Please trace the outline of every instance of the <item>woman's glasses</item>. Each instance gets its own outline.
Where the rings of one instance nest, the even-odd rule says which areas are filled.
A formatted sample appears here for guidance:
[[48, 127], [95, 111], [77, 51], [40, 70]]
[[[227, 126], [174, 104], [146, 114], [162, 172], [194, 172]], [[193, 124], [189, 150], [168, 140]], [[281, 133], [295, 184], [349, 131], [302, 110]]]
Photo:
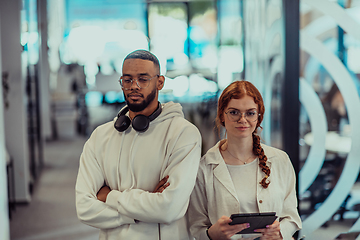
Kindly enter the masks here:
[[229, 121], [233, 122], [237, 122], [241, 119], [242, 115], [247, 121], [254, 122], [257, 120], [259, 115], [257, 111], [255, 110], [245, 111], [247, 112], [241, 113], [239, 110], [235, 109], [231, 109], [224, 113], [228, 116]]

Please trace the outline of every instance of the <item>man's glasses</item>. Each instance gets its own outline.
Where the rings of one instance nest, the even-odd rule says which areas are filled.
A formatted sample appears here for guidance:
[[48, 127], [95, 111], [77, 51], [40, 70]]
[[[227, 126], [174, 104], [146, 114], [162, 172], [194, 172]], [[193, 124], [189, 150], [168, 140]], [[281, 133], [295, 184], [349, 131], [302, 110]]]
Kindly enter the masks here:
[[251, 122], [255, 122], [260, 114], [258, 114], [256, 110], [253, 110], [242, 113], [239, 110], [235, 109], [231, 109], [224, 113], [228, 116], [229, 121], [234, 122], [238, 122], [241, 118], [243, 114], [244, 116], [244, 118], [249, 121]]
[[122, 76], [119, 80], [119, 82], [122, 88], [123, 88], [126, 90], [130, 90], [133, 83], [134, 80], [136, 84], [140, 89], [144, 89], [148, 87], [150, 83], [151, 79], [156, 78], [154, 77], [159, 77], [159, 75], [155, 75], [155, 76], [150, 78], [146, 76], [142, 76], [137, 79], [134, 79], [128, 76]]

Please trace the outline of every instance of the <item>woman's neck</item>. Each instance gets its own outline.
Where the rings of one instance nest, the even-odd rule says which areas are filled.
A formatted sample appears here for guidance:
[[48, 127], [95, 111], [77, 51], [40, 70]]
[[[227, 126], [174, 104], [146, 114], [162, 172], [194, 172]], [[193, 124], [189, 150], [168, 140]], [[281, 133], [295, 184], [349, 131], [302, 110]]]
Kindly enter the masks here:
[[223, 156], [224, 156], [225, 162], [229, 164], [233, 163], [238, 162], [241, 164], [246, 164], [253, 161], [256, 157], [253, 152], [253, 142], [252, 137], [250, 141], [250, 139], [235, 139], [229, 138], [228, 137], [221, 148]]
[[253, 138], [244, 138], [238, 139], [240, 138], [234, 138], [228, 137], [225, 143], [225, 147], [227, 147], [232, 153], [236, 153], [238, 155], [247, 155], [250, 153], [252, 153], [253, 145]]

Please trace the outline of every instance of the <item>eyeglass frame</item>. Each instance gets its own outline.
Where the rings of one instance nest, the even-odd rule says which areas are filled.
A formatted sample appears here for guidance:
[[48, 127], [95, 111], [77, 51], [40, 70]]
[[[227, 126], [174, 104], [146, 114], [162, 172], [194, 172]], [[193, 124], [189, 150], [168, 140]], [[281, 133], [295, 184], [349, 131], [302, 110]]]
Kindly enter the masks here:
[[135, 81], [136, 85], [141, 89], [145, 89], [149, 87], [150, 83], [151, 80], [156, 77], [160, 77], [160, 75], [158, 74], [148, 79], [148, 86], [143, 88], [141, 87], [140, 86], [138, 80], [138, 78], [130, 78], [131, 83], [130, 88], [127, 88], [123, 87], [122, 81], [120, 80], [124, 79], [122, 78], [127, 76], [121, 76], [119, 80], [118, 80], [121, 87], [125, 90], [130, 90], [132, 85], [133, 85], [133, 81]]
[[[232, 122], [237, 122], [244, 116], [245, 119], [250, 122], [255, 122], [259, 119], [258, 118], [260, 115], [257, 110], [251, 110], [244, 112], [242, 112], [237, 109], [231, 108], [232, 109], [228, 109], [227, 113], [225, 110], [224, 112], [227, 116], [228, 120]], [[228, 115], [229, 112], [233, 110], [239, 111], [240, 115], [239, 119], [235, 121], [231, 120], [229, 116]], [[248, 113], [249, 112], [255, 112], [255, 115], [257, 112], [257, 117], [256, 119], [252, 121], [248, 119], [247, 118], [246, 113]]]

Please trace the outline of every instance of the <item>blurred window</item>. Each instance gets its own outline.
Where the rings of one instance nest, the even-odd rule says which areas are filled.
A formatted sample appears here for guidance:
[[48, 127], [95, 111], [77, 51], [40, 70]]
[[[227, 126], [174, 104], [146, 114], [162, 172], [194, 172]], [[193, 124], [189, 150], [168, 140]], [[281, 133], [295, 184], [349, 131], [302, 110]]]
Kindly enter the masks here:
[[159, 59], [164, 61], [163, 65], [169, 70], [183, 69], [189, 66], [188, 52], [186, 46], [188, 36], [187, 35], [188, 27], [187, 22], [188, 18], [187, 13], [187, 5], [184, 3], [178, 3], [151, 3], [148, 8], [149, 14], [148, 20], [149, 22], [149, 34], [151, 51], [155, 53], [159, 58]]
[[242, 11], [242, 6], [241, 1], [227, 0], [218, 1], [218, 12], [219, 32], [220, 38], [219, 42], [218, 57], [217, 81], [220, 89], [224, 89], [228, 85], [235, 80], [241, 80], [244, 67], [243, 42]]
[[217, 35], [218, 31], [217, 24], [217, 15], [216, 6], [214, 1], [194, 1], [189, 3], [189, 47], [189, 54], [192, 65], [194, 67], [197, 69], [210, 69], [214, 70], [217, 66], [217, 50], [218, 42]]

